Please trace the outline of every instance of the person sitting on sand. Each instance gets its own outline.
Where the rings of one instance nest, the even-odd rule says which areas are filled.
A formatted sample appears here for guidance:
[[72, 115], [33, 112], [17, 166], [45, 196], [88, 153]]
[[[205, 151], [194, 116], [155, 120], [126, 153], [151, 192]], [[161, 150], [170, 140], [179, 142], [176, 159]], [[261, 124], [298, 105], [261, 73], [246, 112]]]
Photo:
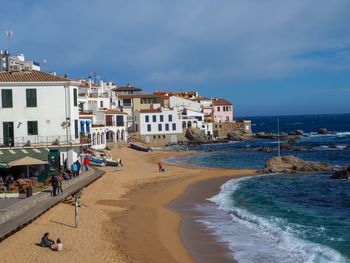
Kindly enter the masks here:
[[50, 233], [46, 232], [41, 239], [41, 241], [39, 245], [42, 247], [51, 247], [54, 243], [54, 241], [50, 239], [49, 238], [49, 234]]
[[160, 161], [158, 163], [159, 172], [165, 172], [165, 169]]
[[56, 242], [56, 244], [52, 244], [50, 247], [51, 250], [60, 252], [63, 251], [63, 245], [60, 239], [58, 238]]

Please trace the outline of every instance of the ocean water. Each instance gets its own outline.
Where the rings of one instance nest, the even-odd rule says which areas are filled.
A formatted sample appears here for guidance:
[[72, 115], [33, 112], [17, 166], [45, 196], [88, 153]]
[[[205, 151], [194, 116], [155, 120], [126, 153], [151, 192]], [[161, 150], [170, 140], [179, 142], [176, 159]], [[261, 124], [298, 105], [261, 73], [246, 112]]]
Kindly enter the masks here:
[[[220, 193], [210, 199], [213, 203], [205, 204], [198, 204], [193, 208], [201, 211], [205, 214], [196, 220], [213, 231], [219, 240], [226, 242], [232, 251], [232, 256], [237, 260], [244, 263], [263, 262], [350, 262], [350, 180], [330, 180], [330, 174], [298, 174], [266, 175], [229, 181], [221, 187]], [[336, 166], [350, 165], [350, 132], [350, 114], [333, 115], [293, 116], [279, 117], [281, 132], [288, 132], [301, 128], [306, 134], [299, 140], [290, 144], [304, 149], [297, 151], [281, 151], [281, 155], [295, 155], [307, 160], [331, 163]], [[175, 158], [167, 161], [210, 167], [235, 168], [262, 168], [267, 160], [277, 154], [277, 142], [270, 140], [256, 140], [245, 142], [234, 142], [225, 144], [203, 145], [188, 148], [201, 151], [197, 154]], [[276, 117], [253, 117], [253, 132], [276, 132]], [[316, 131], [323, 127], [333, 132], [327, 135], [318, 135]], [[273, 151], [269, 153], [259, 151], [260, 147], [270, 147]]]

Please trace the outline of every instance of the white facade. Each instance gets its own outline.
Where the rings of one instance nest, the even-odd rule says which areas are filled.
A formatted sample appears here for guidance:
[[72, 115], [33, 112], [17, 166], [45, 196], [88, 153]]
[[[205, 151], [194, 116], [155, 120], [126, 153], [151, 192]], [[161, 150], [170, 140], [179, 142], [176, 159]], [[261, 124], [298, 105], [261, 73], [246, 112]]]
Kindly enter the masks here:
[[187, 109], [199, 112], [201, 111], [201, 105], [197, 101], [193, 101], [188, 99], [184, 99], [180, 97], [175, 96], [171, 96], [169, 99], [169, 107], [171, 108], [175, 108], [179, 111], [186, 109]]
[[178, 139], [178, 136], [182, 135], [182, 130], [181, 121], [179, 117], [179, 113], [175, 110], [162, 108], [157, 110], [140, 110], [135, 112], [135, 123], [137, 126], [137, 132], [139, 132], [141, 139], [146, 143], [150, 143], [155, 141], [153, 140], [162, 140], [162, 142], [177, 143]]
[[[3, 147], [12, 147], [59, 148], [64, 146], [65, 152], [70, 152], [68, 155], [68, 164], [76, 160], [78, 154], [77, 150], [80, 144], [79, 131], [79, 115], [77, 97], [78, 84], [73, 82], [57, 76], [58, 80], [48, 81], [44, 79], [57, 78], [47, 73], [28, 71], [24, 72], [6, 73], [0, 73], [0, 145]], [[21, 81], [8, 82], [6, 76], [13, 75], [21, 79], [25, 73], [24, 78], [30, 80], [25, 82]], [[29, 96], [33, 96], [30, 104], [28, 101]]]

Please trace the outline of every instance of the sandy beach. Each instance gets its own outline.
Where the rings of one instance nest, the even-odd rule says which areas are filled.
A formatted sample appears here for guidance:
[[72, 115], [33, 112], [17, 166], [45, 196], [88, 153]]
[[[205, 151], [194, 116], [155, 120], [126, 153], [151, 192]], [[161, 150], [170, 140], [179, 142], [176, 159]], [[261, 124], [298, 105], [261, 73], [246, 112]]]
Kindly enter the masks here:
[[[79, 210], [79, 227], [74, 229], [74, 207], [67, 204], [60, 204], [51, 209], [32, 223], [0, 243], [0, 254], [1, 262], [183, 262], [195, 262], [193, 254], [188, 251], [188, 243], [184, 242], [186, 235], [180, 234], [180, 226], [181, 218], [179, 214], [166, 205], [181, 196], [189, 186], [201, 181], [206, 181], [205, 185], [214, 185], [207, 180], [221, 177], [222, 180], [209, 190], [204, 187], [201, 195], [195, 195], [202, 198], [216, 190], [218, 185], [232, 177], [245, 176], [254, 174], [255, 170], [233, 170], [204, 168], [170, 165], [166, 165], [166, 172], [158, 173], [157, 161], [174, 155], [189, 154], [189, 152], [153, 152], [145, 153], [121, 147], [113, 150], [113, 157], [123, 159], [124, 168], [120, 171], [109, 171], [100, 179], [85, 189], [81, 199], [81, 206]], [[59, 253], [35, 246], [44, 232], [49, 232], [52, 239], [60, 238], [64, 245], [64, 251]], [[218, 244], [217, 249], [225, 251], [224, 244]], [[211, 236], [202, 236], [210, 241]]]

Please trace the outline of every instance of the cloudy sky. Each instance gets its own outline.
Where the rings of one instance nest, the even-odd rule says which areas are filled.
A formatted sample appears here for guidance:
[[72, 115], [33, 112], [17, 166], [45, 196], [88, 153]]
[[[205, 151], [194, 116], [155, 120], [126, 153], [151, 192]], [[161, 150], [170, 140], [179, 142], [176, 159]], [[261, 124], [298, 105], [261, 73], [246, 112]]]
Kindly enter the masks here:
[[39, 61], [46, 71], [53, 71], [71, 78], [86, 78], [94, 71], [102, 80], [111, 80], [120, 85], [132, 84], [149, 92], [156, 90], [197, 90], [205, 97], [225, 97], [234, 104], [236, 116], [324, 113], [339, 113], [350, 112], [350, 0], [180, 0], [176, 1], [160, 0], [131, 0], [127, 1], [111, 0], [46, 0], [25, 1], [13, 0], [0, 3], [0, 49], [8, 49], [8, 44], [5, 37], [5, 29], [14, 31], [11, 47], [11, 53], [24, 53], [27, 59]]

